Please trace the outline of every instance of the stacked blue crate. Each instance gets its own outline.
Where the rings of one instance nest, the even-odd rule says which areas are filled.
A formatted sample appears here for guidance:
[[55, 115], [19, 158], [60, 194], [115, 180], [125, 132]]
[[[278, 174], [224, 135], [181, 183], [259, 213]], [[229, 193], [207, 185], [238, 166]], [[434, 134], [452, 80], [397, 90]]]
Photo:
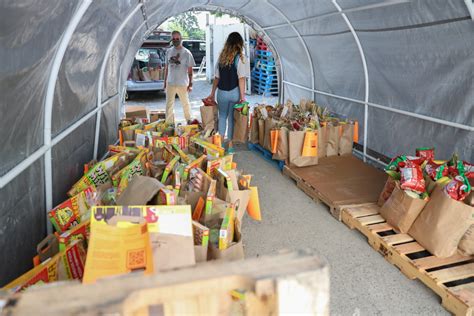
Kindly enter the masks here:
[[252, 88], [254, 92], [268, 96], [274, 95], [278, 95], [278, 82], [276, 69], [276, 65], [271, 51], [259, 49], [260, 50], [256, 50], [256, 55], [255, 62], [251, 77], [252, 81]]

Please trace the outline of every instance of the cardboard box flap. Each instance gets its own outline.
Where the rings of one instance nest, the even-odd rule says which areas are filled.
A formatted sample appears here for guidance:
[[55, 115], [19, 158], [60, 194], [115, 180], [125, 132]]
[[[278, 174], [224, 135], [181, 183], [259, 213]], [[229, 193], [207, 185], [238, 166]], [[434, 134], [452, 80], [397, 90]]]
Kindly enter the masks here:
[[158, 192], [164, 185], [154, 178], [143, 176], [135, 176], [131, 181], [127, 187], [117, 199], [117, 205], [146, 205]]

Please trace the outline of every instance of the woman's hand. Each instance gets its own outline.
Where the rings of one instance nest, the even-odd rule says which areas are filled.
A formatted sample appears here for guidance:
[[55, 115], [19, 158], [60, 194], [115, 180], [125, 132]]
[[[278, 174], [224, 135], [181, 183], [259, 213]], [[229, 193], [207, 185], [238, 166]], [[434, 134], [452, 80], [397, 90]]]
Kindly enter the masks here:
[[245, 95], [241, 96], [243, 95], [240, 96], [239, 104], [241, 104], [245, 102], [246, 102], [246, 96]]
[[206, 99], [204, 100], [215, 101], [215, 95], [211, 93], [208, 97], [204, 98]]

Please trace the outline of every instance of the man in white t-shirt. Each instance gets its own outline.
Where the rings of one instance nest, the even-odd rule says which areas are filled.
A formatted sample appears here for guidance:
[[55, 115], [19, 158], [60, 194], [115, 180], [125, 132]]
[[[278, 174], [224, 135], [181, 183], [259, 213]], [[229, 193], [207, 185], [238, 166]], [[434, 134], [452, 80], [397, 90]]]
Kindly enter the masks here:
[[182, 38], [179, 31], [172, 31], [172, 40], [173, 46], [166, 53], [165, 79], [164, 86], [166, 93], [166, 121], [170, 123], [174, 122], [174, 106], [176, 94], [177, 94], [182, 104], [186, 121], [191, 119], [189, 98], [187, 93], [192, 91], [193, 77], [193, 68], [195, 65], [194, 58], [189, 50], [182, 46]]

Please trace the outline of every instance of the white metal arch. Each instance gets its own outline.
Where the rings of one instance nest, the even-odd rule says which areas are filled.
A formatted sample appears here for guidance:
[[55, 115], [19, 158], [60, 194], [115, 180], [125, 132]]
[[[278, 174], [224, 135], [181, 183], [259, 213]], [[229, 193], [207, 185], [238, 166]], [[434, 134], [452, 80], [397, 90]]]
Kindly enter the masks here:
[[[297, 35], [303, 46], [309, 62], [311, 74], [311, 86], [313, 90], [315, 89], [314, 70], [313, 62], [307, 46], [306, 43], [299, 32], [293, 24], [283, 12], [268, 0], [265, 0], [266, 3], [282, 16], [282, 17], [293, 30]], [[315, 99], [314, 90], [313, 92], [313, 100]]]
[[[111, 40], [108, 45], [100, 68], [97, 95], [97, 108], [101, 108], [102, 102], [102, 93], [104, 74], [107, 63], [114, 44], [121, 32], [130, 21], [133, 17], [142, 7], [144, 3], [139, 3], [127, 16], [115, 31]], [[97, 113], [95, 134], [94, 145], [94, 154], [93, 158], [97, 160], [100, 131], [101, 113], [103, 112], [99, 110]]]
[[332, 2], [336, 8], [340, 13], [351, 32], [353, 36], [359, 51], [362, 63], [364, 74], [365, 83], [364, 114], [364, 131], [363, 138], [364, 136], [363, 153], [363, 157], [365, 163], [367, 155], [368, 129], [368, 113], [369, 91], [369, 76], [367, 64], [365, 54], [362, 46], [360, 42], [359, 38], [347, 16], [337, 2], [337, 0], [332, 0]]

